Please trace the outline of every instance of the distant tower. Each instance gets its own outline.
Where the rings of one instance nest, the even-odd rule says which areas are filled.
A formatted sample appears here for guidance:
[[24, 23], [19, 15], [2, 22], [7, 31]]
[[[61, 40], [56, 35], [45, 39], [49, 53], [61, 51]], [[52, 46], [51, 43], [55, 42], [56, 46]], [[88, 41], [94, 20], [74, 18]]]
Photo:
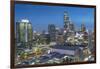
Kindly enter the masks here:
[[65, 10], [64, 15], [64, 29], [69, 29], [69, 25], [70, 23], [68, 14]]
[[71, 31], [74, 31], [75, 27], [73, 23], [70, 21], [69, 28]]
[[86, 28], [83, 22], [81, 25], [81, 31], [84, 32], [86, 31]]
[[86, 31], [86, 28], [84, 22], [85, 24], [85, 20], [83, 16], [83, 18], [81, 26], [81, 31], [84, 32]]
[[70, 35], [74, 34], [74, 25], [70, 19], [68, 14], [69, 13], [65, 11], [64, 14], [64, 38], [65, 42], [66, 40]]
[[50, 41], [52, 42], [56, 40], [55, 37], [56, 39], [56, 29], [54, 24], [49, 24], [48, 27], [48, 32], [50, 35]]
[[17, 42], [28, 42], [32, 41], [33, 35], [32, 25], [29, 21], [29, 20], [24, 19], [19, 22], [16, 22], [16, 32]]

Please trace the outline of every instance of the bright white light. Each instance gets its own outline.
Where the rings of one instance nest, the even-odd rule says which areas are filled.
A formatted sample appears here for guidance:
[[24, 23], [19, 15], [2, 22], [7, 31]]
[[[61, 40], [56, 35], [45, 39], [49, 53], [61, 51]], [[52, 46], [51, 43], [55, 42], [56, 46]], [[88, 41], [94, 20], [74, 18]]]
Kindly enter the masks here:
[[64, 30], [64, 34], [65, 33], [68, 31]]

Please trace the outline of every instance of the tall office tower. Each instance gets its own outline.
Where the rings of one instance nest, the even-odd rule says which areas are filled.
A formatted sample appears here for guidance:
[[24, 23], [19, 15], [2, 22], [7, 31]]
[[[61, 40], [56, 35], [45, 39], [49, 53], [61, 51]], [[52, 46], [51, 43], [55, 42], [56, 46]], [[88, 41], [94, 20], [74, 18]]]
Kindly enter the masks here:
[[17, 42], [28, 42], [32, 41], [33, 37], [33, 34], [32, 25], [29, 21], [29, 20], [24, 19], [22, 20], [21, 21], [16, 23], [16, 34]]
[[[86, 31], [86, 28], [84, 22], [85, 24], [85, 17], [83, 15], [81, 27], [81, 31], [84, 32]], [[84, 15], [87, 15], [85, 14], [87, 13], [83, 12]]]
[[81, 25], [81, 31], [84, 32], [86, 31], [86, 28], [83, 22]]
[[74, 31], [75, 28], [73, 23], [70, 21], [69, 28], [69, 30]]
[[49, 24], [48, 27], [48, 32], [50, 35], [50, 40], [51, 42], [55, 42], [56, 38], [56, 29], [54, 24]]
[[64, 29], [69, 29], [69, 25], [70, 23], [68, 14], [65, 10], [64, 15]]
[[70, 22], [69, 15], [68, 17], [68, 12], [65, 11], [64, 14], [64, 41], [66, 41], [68, 36], [69, 36], [70, 26], [71, 28]]

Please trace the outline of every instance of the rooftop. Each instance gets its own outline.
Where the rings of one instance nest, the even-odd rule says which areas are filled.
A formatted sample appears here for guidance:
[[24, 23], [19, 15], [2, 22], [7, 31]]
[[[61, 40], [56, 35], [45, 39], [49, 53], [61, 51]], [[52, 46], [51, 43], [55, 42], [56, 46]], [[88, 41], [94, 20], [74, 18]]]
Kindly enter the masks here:
[[21, 22], [24, 22], [29, 23], [29, 20], [27, 19], [22, 19]]
[[65, 45], [67, 46], [63, 45], [56, 45], [51, 47], [51, 48], [57, 49], [70, 50], [75, 50], [80, 48], [78, 47], [83, 47], [81, 45], [77, 46], [79, 45], [73, 46], [69, 46]]

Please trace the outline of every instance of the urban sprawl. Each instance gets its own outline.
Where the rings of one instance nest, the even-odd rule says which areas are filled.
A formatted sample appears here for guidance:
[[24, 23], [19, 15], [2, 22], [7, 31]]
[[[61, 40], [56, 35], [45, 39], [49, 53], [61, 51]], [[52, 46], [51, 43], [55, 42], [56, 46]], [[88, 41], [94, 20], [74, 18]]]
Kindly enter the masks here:
[[55, 64], [68, 63], [81, 62], [94, 61], [95, 58], [94, 53], [95, 48], [94, 45], [94, 31], [92, 30], [87, 29], [84, 23], [84, 20], [81, 24], [80, 29], [76, 29], [75, 25], [73, 24], [68, 15], [68, 12], [65, 11], [64, 14], [64, 23], [63, 28], [56, 27], [56, 25], [54, 24], [48, 24], [48, 31], [43, 30], [42, 32], [38, 32], [32, 28], [35, 28], [33, 27], [31, 22], [27, 19], [23, 19], [19, 22], [16, 22], [16, 30], [15, 35], [16, 33], [15, 40], [15, 49], [16, 47], [15, 54], [15, 65], [30, 65], [47, 64]]

